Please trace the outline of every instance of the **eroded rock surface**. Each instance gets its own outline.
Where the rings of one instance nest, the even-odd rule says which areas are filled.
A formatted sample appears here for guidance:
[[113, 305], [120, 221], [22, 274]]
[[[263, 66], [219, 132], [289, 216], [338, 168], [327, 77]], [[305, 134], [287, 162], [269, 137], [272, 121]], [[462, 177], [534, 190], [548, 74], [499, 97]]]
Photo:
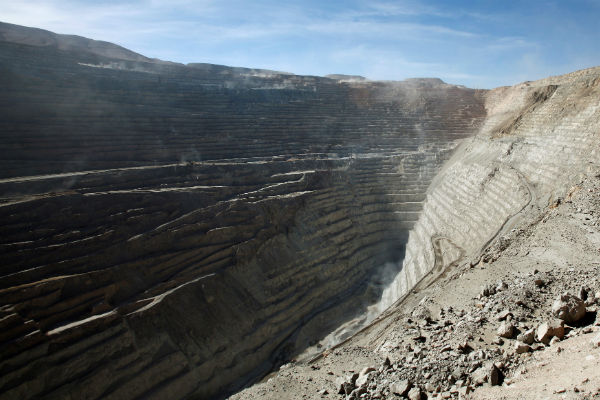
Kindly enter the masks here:
[[[7, 398], [156, 398], [211, 397], [232, 391], [259, 377], [379, 299], [382, 285], [397, 271], [410, 230], [419, 218], [427, 187], [457, 144], [476, 130], [484, 116], [483, 93], [430, 79], [390, 83], [298, 76], [279, 72], [196, 64], [186, 66], [152, 60], [110, 44], [0, 24], [0, 131], [1, 257], [3, 261], [0, 281], [1, 333], [0, 393]], [[440, 237], [438, 249], [452, 248], [452, 244]]]
[[[380, 365], [360, 398], [373, 399], [396, 398], [394, 383], [409, 381], [432, 398], [516, 399], [561, 397], [577, 399], [591, 399], [599, 396], [597, 360], [600, 356], [596, 337], [599, 330], [598, 302], [600, 239], [600, 146], [600, 67], [490, 91], [486, 103], [488, 115], [478, 134], [462, 143], [432, 182], [418, 221], [410, 232], [402, 271], [386, 294], [395, 293], [391, 306], [370, 325], [343, 343], [305, 362], [297, 362], [266, 380], [236, 395], [234, 399], [276, 399], [282, 397], [283, 390], [303, 386], [299, 396], [291, 394], [288, 399], [321, 398], [312, 394], [315, 387], [330, 387], [329, 379], [359, 370], [367, 365]], [[576, 297], [574, 309], [581, 319], [568, 323], [557, 319], [552, 309], [553, 302], [566, 291]], [[498, 336], [498, 327], [514, 324], [513, 335]], [[384, 367], [384, 359], [390, 359], [392, 368]]]

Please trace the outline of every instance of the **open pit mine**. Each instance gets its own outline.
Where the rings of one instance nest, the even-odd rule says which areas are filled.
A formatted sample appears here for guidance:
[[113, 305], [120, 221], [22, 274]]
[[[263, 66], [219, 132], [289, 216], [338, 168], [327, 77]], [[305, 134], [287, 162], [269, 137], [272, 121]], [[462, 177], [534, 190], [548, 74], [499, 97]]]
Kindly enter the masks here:
[[109, 43], [0, 23], [0, 268], [0, 399], [203, 399], [227, 397], [312, 349], [319, 352], [352, 336], [391, 306], [396, 306], [417, 285], [433, 281], [456, 265], [494, 258], [486, 252], [524, 219], [565, 197], [571, 187], [600, 168], [600, 68], [492, 90], [475, 90], [429, 78], [383, 83], [345, 75], [323, 77], [205, 64], [180, 64], [151, 59]]

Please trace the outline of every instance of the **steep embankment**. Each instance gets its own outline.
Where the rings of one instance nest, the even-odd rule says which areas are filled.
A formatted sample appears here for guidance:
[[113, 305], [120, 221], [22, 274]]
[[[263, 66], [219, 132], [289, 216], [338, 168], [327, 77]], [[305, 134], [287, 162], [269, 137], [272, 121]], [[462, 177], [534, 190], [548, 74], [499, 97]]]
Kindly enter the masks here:
[[[559, 77], [524, 83], [513, 87], [495, 89], [488, 94], [486, 104], [488, 116], [479, 134], [461, 146], [434, 181], [430, 189], [420, 218], [410, 235], [402, 273], [388, 290], [395, 293], [395, 299], [405, 293], [424, 276], [435, 268], [439, 272], [458, 258], [460, 253], [467, 257], [477, 257], [486, 246], [514, 228], [521, 216], [545, 206], [562, 196], [588, 172], [588, 168], [599, 164], [600, 156], [598, 148], [599, 118], [599, 71], [595, 68]], [[450, 245], [442, 262], [435, 256], [436, 238], [448, 238]]]
[[[486, 106], [489, 114], [478, 135], [465, 141], [444, 166], [428, 190], [423, 210], [409, 237], [403, 269], [388, 292], [404, 296], [372, 324], [335, 349], [329, 349], [310, 361], [287, 365], [269, 380], [239, 394], [235, 398], [296, 398], [337, 398], [341, 382], [350, 382], [352, 373], [374, 365], [375, 371], [347, 387], [355, 393], [349, 398], [384, 398], [402, 390], [402, 382], [408, 380], [431, 398], [459, 398], [487, 380], [499, 383], [490, 373], [507, 377], [504, 388], [476, 391], [475, 398], [545, 398], [553, 393], [563, 393], [570, 398], [596, 398], [599, 388], [590, 382], [597, 374], [586, 369], [599, 353], [588, 342], [595, 327], [589, 326], [597, 316], [600, 295], [598, 277], [600, 246], [599, 216], [600, 212], [600, 67], [565, 75], [494, 90], [487, 95]], [[536, 329], [552, 318], [552, 302], [567, 289], [588, 301], [588, 313], [584, 320], [566, 327], [565, 348], [575, 348], [579, 353], [559, 357], [556, 343], [548, 349], [542, 342], [517, 350], [517, 334]], [[512, 315], [515, 333], [499, 335], [499, 327], [507, 312]], [[541, 367], [549, 376], [540, 388], [540, 373], [526, 373]]]
[[202, 64], [186, 66], [153, 61], [109, 44], [2, 24], [0, 46], [0, 127], [1, 203], [0, 253], [3, 261], [0, 280], [1, 331], [0, 392], [3, 398], [179, 398], [189, 396], [207, 398], [242, 385], [317, 340], [343, 320], [377, 300], [381, 292], [378, 276], [385, 263], [401, 261], [409, 231], [418, 219], [427, 186], [456, 145], [480, 125], [484, 113], [482, 93], [429, 79], [393, 83], [355, 82]]

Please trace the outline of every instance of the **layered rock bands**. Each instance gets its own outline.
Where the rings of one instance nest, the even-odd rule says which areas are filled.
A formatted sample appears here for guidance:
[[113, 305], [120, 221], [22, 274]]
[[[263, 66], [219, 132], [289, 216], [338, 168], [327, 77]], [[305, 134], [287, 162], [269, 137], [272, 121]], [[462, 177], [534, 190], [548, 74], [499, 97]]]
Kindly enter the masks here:
[[[522, 172], [500, 166], [495, 173], [476, 171], [439, 184], [426, 202], [427, 216], [435, 222], [419, 219], [428, 186], [456, 146], [480, 127], [485, 115], [485, 93], [429, 79], [388, 82], [298, 76], [268, 71], [205, 65], [183, 65], [151, 60], [111, 44], [0, 23], [0, 175], [0, 260], [0, 391], [2, 398], [209, 398], [225, 395], [261, 376], [381, 297], [382, 269], [387, 262], [400, 265], [408, 242], [406, 270], [408, 286], [427, 270], [430, 253], [416, 254], [435, 233], [439, 249], [460, 245], [478, 230], [445, 242], [451, 233], [430, 228], [444, 225], [452, 212], [469, 209], [467, 187], [454, 204], [444, 202], [448, 192], [488, 175], [486, 183], [496, 197], [486, 197], [477, 213], [485, 216], [494, 201], [502, 204], [498, 216], [513, 215], [528, 199]], [[455, 227], [465, 229], [474, 224], [484, 237], [495, 229], [495, 223], [468, 221]], [[546, 178], [549, 168], [537, 172]]]

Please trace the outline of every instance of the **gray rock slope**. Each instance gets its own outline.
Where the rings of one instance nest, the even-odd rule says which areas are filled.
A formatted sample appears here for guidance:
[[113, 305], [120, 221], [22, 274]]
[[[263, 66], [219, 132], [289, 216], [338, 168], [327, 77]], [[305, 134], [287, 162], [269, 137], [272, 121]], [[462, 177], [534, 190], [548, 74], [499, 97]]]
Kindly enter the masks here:
[[[0, 398], [213, 398], [237, 389], [290, 358], [381, 297], [385, 264], [400, 265], [407, 243], [414, 248], [408, 233], [419, 219], [428, 186], [454, 148], [478, 129], [485, 117], [484, 93], [429, 79], [400, 82], [349, 82], [266, 71], [200, 64], [187, 66], [155, 61], [109, 44], [3, 24], [0, 37], [0, 167], [0, 259]], [[521, 204], [519, 197], [505, 207], [509, 213]], [[502, 170], [497, 179], [510, 179], [511, 172]], [[422, 269], [405, 267], [417, 276]]]

